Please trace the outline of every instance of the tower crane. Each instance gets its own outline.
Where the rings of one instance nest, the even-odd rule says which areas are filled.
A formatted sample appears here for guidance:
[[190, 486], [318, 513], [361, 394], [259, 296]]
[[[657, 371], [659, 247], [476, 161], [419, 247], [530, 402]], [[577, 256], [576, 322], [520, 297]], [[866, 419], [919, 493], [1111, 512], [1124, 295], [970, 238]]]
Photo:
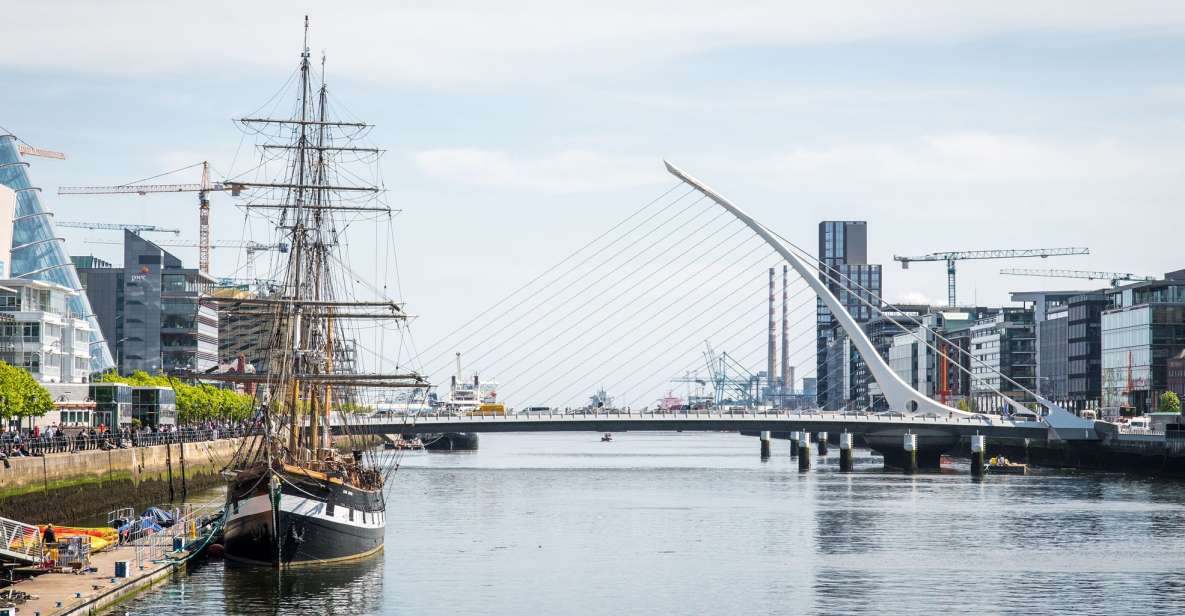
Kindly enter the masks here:
[[[134, 183], [112, 186], [59, 187], [58, 195], [101, 194], [137, 194], [142, 196], [150, 193], [193, 192], [198, 193], [199, 211], [199, 269], [205, 273], [209, 273], [210, 265], [210, 213], [208, 193], [214, 191], [231, 191], [232, 195], [238, 196], [244, 187], [235, 183], [211, 183], [209, 179], [209, 161], [201, 161], [202, 175], [199, 183], [179, 184], [146, 184]], [[196, 164], [177, 171], [193, 168]]]
[[175, 235], [179, 235], [181, 230], [174, 228], [168, 228], [152, 225], [103, 223], [80, 221], [55, 221], [57, 227], [90, 229], [93, 230], [127, 230], [135, 233], [152, 232], [171, 233]]
[[[247, 278], [253, 278], [253, 260], [256, 252], [265, 251], [274, 251], [286, 254], [289, 250], [289, 245], [283, 242], [273, 243], [264, 243], [252, 241], [228, 241], [215, 242], [208, 244], [207, 249], [230, 248], [238, 248], [244, 250], [247, 260]], [[153, 243], [159, 246], [199, 248], [202, 243], [189, 240], [167, 240]], [[123, 242], [108, 240], [86, 240], [86, 243], [95, 244], [120, 244]]]
[[1128, 273], [1097, 271], [1090, 271], [1055, 269], [1001, 269], [1000, 273], [1004, 275], [1046, 277], [1071, 278], [1094, 280], [1109, 280], [1112, 287], [1118, 286], [1121, 281], [1151, 281], [1157, 279], [1153, 276], [1147, 276]]
[[1072, 247], [1068, 248], [1032, 249], [963, 251], [951, 252], [939, 252], [918, 256], [907, 257], [894, 255], [893, 259], [902, 263], [902, 268], [907, 270], [910, 262], [945, 261], [947, 265], [948, 283], [948, 305], [952, 307], [956, 306], [956, 271], [955, 262], [959, 260], [980, 259], [1003, 259], [1036, 257], [1045, 258], [1053, 256], [1084, 255], [1089, 253], [1089, 248]]

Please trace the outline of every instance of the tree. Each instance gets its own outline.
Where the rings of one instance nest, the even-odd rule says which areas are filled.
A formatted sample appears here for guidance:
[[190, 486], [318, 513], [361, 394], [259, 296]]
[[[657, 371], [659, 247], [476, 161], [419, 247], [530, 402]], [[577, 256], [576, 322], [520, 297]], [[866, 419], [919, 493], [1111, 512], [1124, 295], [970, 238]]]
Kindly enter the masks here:
[[1181, 413], [1181, 403], [1178, 395], [1172, 391], [1165, 391], [1159, 398], [1159, 411], [1169, 413]]
[[0, 417], [9, 418], [20, 418], [41, 416], [54, 408], [53, 400], [48, 391], [25, 370], [0, 361]]

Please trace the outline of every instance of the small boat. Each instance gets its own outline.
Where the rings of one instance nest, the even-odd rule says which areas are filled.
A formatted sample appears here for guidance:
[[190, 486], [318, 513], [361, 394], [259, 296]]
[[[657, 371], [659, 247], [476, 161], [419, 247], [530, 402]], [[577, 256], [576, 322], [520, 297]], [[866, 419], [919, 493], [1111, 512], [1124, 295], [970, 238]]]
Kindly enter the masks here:
[[604, 433], [604, 434], [601, 439], [602, 442], [610, 442], [614, 439], [611, 433]]
[[990, 459], [986, 467], [987, 472], [991, 474], [1008, 474], [1023, 475], [1027, 474], [1027, 464], [1011, 462], [1003, 456], [997, 456]]

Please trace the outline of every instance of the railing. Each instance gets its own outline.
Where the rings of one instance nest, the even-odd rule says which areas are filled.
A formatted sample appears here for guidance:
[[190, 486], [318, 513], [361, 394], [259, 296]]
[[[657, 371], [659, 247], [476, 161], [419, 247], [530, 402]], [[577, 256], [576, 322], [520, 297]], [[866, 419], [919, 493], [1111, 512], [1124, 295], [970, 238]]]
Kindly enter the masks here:
[[156, 531], [145, 527], [141, 518], [130, 520], [134, 527], [120, 534], [120, 545], [134, 550], [134, 561], [137, 568], [142, 569], [149, 563], [161, 561], [168, 554], [174, 551], [175, 537], [183, 537], [183, 545], [197, 538], [203, 520], [221, 509], [224, 503], [220, 500], [197, 504], [189, 503], [169, 511], [175, 521], [173, 525]]
[[0, 517], [0, 540], [4, 541], [0, 548], [0, 554], [10, 559], [33, 563], [40, 563], [42, 559], [42, 539], [39, 527]]
[[99, 434], [80, 433], [71, 437], [63, 433], [49, 437], [4, 437], [0, 442], [0, 457], [36, 456], [54, 453], [69, 453], [88, 450], [103, 450], [179, 443], [202, 442], [243, 437], [252, 432], [251, 428], [239, 426], [228, 428], [185, 428], [169, 432], [111, 432]]
[[984, 414], [956, 415], [883, 413], [805, 411], [797, 412], [775, 411], [745, 411], [741, 410], [710, 412], [667, 411], [610, 411], [571, 413], [566, 412], [490, 415], [475, 414], [461, 415], [442, 413], [426, 413], [385, 417], [368, 417], [335, 423], [335, 425], [411, 425], [434, 422], [472, 422], [479, 423], [509, 421], [521, 423], [627, 419], [666, 421], [723, 420], [737, 420], [766, 421], [770, 419], [792, 421], [828, 421], [844, 423], [863, 422], [963, 424], [1033, 428], [1046, 426], [1043, 422], [1006, 418]]

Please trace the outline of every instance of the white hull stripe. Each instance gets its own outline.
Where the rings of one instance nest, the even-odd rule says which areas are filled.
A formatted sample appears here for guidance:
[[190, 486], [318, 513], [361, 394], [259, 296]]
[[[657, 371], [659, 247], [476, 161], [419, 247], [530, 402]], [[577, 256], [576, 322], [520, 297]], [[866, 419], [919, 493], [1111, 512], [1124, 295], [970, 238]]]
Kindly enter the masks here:
[[[326, 503], [311, 499], [285, 494], [281, 496], [280, 509], [285, 512], [318, 519], [364, 528], [385, 528], [385, 512], [372, 512], [366, 513], [336, 505], [332, 515], [328, 515]], [[237, 513], [233, 505], [228, 520], [233, 520], [271, 511], [270, 498], [265, 494], [238, 501]]]

